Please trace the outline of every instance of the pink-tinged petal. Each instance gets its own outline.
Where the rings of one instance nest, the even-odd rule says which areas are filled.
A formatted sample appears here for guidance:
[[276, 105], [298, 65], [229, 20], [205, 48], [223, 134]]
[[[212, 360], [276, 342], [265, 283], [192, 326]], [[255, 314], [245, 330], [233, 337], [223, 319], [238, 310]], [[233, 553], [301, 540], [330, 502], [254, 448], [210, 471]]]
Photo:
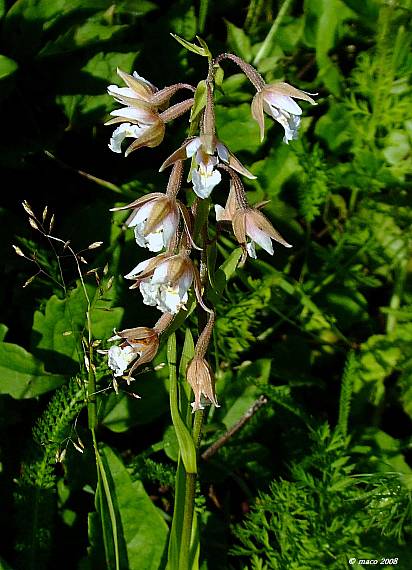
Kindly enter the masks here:
[[310, 95], [317, 95], [317, 93], [309, 93], [298, 89], [284, 82], [273, 83], [275, 84], [266, 85], [263, 90], [265, 94], [268, 92], [274, 93], [306, 101], [313, 105], [317, 104]]
[[251, 107], [251, 111], [253, 118], [257, 121], [260, 131], [261, 140], [263, 142], [265, 129], [264, 124], [263, 101], [263, 92], [258, 92], [254, 97], [252, 101]]
[[149, 217], [152, 210], [155, 204], [155, 201], [150, 201], [143, 205], [139, 208], [135, 210], [133, 217], [128, 223], [128, 227], [133, 227], [145, 221]]
[[196, 137], [187, 144], [186, 149], [186, 155], [189, 159], [190, 158], [194, 155], [201, 145], [201, 141], [200, 137]]
[[139, 99], [138, 94], [130, 88], [128, 87], [119, 87], [116, 85], [109, 85], [107, 89], [109, 94], [110, 95], [114, 97], [118, 96], [131, 98], [134, 99]]
[[139, 96], [145, 100], [148, 100], [154, 91], [154, 88], [145, 80], [139, 76], [132, 76], [124, 72], [117, 68], [117, 73], [123, 80], [129, 88], [136, 92]]
[[139, 274], [140, 274], [147, 268], [149, 264], [154, 258], [150, 258], [148, 259], [143, 261], [138, 264], [134, 269], [124, 276], [127, 279], [134, 279], [138, 278]]
[[271, 239], [269, 235], [262, 231], [252, 224], [249, 224], [247, 219], [246, 224], [246, 234], [255, 242], [259, 245], [271, 255], [274, 253], [273, 247]]
[[186, 149], [186, 147], [195, 139], [191, 138], [186, 141], [174, 152], [166, 159], [159, 169], [159, 172], [162, 172], [164, 169], [173, 164], [179, 160], [183, 160], [187, 158]]
[[220, 142], [219, 141], [216, 145], [216, 147], [217, 153], [221, 161], [228, 163], [230, 154], [226, 146]]
[[267, 92], [264, 97], [265, 101], [272, 106], [278, 109], [282, 109], [292, 114], [297, 115], [302, 115], [302, 110], [296, 102], [290, 97], [272, 92]]
[[132, 120], [149, 125], [153, 124], [155, 121], [155, 117], [153, 113], [143, 109], [134, 107], [125, 107], [113, 111], [109, 114], [115, 117], [119, 117]]
[[250, 242], [246, 244], [246, 249], [249, 256], [250, 257], [254, 259], [257, 259], [254, 243], [253, 241]]
[[216, 221], [229, 221], [230, 219], [230, 217], [226, 215], [225, 208], [217, 204], [214, 206], [216, 218]]
[[177, 212], [172, 212], [164, 218], [162, 223], [163, 227], [163, 241], [164, 247], [167, 247], [172, 238], [175, 234], [177, 230], [179, 218]]
[[156, 284], [167, 283], [168, 281], [168, 262], [166, 261], [157, 266], [153, 274], [152, 281], [152, 283], [158, 283]]

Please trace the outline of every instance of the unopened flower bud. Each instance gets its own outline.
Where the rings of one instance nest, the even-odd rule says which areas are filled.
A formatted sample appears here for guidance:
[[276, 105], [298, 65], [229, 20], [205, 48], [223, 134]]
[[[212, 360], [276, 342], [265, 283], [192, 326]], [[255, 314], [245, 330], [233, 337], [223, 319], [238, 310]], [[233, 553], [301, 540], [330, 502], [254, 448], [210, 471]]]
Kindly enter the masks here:
[[191, 404], [193, 412], [204, 409], [205, 405], [213, 404], [217, 407], [219, 407], [215, 392], [215, 380], [213, 372], [206, 359], [196, 356], [190, 363], [187, 370], [187, 380], [192, 388], [196, 400]]

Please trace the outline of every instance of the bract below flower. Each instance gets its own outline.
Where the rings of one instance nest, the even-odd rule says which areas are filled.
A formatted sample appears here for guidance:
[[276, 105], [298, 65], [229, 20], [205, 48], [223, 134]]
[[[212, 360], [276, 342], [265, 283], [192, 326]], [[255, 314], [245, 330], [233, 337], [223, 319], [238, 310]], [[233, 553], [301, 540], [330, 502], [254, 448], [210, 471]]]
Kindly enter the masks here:
[[283, 126], [285, 132], [283, 140], [286, 143], [297, 138], [298, 129], [300, 124], [300, 117], [302, 110], [292, 98], [304, 100], [315, 106], [316, 103], [309, 94], [283, 82], [279, 82], [270, 85], [266, 85], [259, 91], [255, 95], [252, 102], [252, 116], [258, 122], [262, 141], [264, 137], [264, 111]]

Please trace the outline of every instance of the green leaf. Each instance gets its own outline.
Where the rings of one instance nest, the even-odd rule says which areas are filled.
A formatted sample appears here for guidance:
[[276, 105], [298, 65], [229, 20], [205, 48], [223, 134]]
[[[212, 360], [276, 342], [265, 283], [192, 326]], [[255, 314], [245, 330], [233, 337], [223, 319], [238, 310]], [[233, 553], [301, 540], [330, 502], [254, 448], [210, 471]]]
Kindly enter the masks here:
[[216, 107], [216, 124], [220, 140], [234, 153], [241, 151], [246, 151], [254, 154], [261, 146], [258, 125], [251, 115], [250, 104], [243, 103], [233, 108], [229, 108], [221, 106]]
[[[201, 56], [208, 57], [210, 57], [210, 52], [206, 47], [205, 49], [206, 44], [202, 41], [203, 47], [192, 43], [177, 35], [178, 34], [171, 33], [171, 36], [179, 43], [188, 50]], [[199, 37], [198, 39], [199, 43], [200, 43]]]
[[137, 380], [133, 385], [134, 392], [140, 396], [142, 400], [137, 400], [126, 393], [121, 393], [118, 395], [114, 393], [110, 394], [105, 404], [102, 422], [105, 427], [116, 433], [121, 433], [126, 431], [136, 425], [144, 425], [154, 421], [162, 415], [166, 413], [168, 409], [168, 395], [164, 383], [164, 379], [157, 373], [151, 372], [149, 373], [136, 376]]
[[163, 448], [166, 455], [173, 461], [177, 462], [179, 457], [179, 443], [176, 434], [175, 428], [172, 426], [168, 426], [165, 431], [163, 437]]
[[18, 68], [18, 64], [13, 60], [3, 55], [0, 55], [0, 81], [2, 82], [7, 78], [11, 76], [17, 69]]
[[106, 22], [100, 20], [100, 18], [92, 17], [80, 25], [76, 25], [68, 29], [54, 40], [49, 41], [39, 52], [37, 56], [41, 57], [54, 56], [72, 52], [76, 50], [84, 48], [90, 45], [96, 46], [101, 44], [106, 41], [118, 38], [119, 34], [125, 30], [128, 26], [120, 25], [110, 25]]
[[158, 570], [166, 547], [168, 532], [166, 523], [148, 496], [140, 480], [133, 482], [128, 471], [123, 464], [121, 460], [109, 447], [105, 446], [100, 451], [112, 499], [120, 548], [120, 553], [125, 548], [126, 560], [121, 559], [120, 568], [126, 568], [130, 570]]
[[56, 101], [63, 109], [70, 123], [84, 126], [85, 120], [94, 125], [102, 122], [104, 116], [108, 114], [113, 107], [113, 99], [105, 93], [105, 86], [111, 83], [119, 83], [119, 78], [115, 71], [118, 67], [124, 71], [130, 70], [136, 57], [136, 52], [125, 53], [111, 52], [104, 53], [100, 52], [92, 56], [80, 70], [76, 67], [67, 71], [62, 76], [58, 83]]
[[[2, 558], [0, 556], [0, 570], [13, 570], [11, 566]], [[1, 5], [0, 3], [0, 7], [1, 9]]]
[[239, 262], [242, 256], [242, 248], [239, 247], [234, 250], [225, 261], [224, 261], [216, 272], [214, 277], [215, 287], [215, 293], [219, 294], [222, 293], [226, 285], [229, 280], [234, 274], [237, 268]]
[[228, 34], [227, 37], [227, 42], [231, 50], [236, 54], [246, 61], [250, 62], [252, 58], [252, 53], [250, 40], [243, 29], [236, 26], [227, 20], [225, 20], [226, 25]]
[[205, 107], [206, 103], [206, 82], [203, 80], [198, 83], [195, 93], [194, 98], [194, 102], [193, 106], [191, 110], [190, 119], [191, 126], [190, 130], [190, 134], [194, 134], [196, 132], [201, 113]]
[[[83, 357], [81, 343], [81, 339], [86, 330], [88, 305], [81, 284], [71, 291], [65, 299], [59, 299], [55, 294], [47, 301], [44, 312], [36, 311], [34, 315], [32, 334], [32, 350], [37, 355], [41, 355], [50, 369], [55, 369], [60, 372], [75, 371], [75, 361], [82, 362]], [[110, 301], [99, 298], [99, 290], [92, 286], [86, 286], [92, 306], [91, 313], [91, 325], [93, 337], [97, 339], [105, 339], [112, 336], [113, 329], [119, 325], [123, 312], [122, 308], [110, 308]]]
[[8, 326], [2, 323], [0, 325], [0, 342], [4, 341], [6, 335], [8, 331]]
[[16, 399], [26, 399], [38, 396], [54, 389], [61, 385], [65, 380], [64, 376], [55, 374], [51, 374], [45, 371], [43, 363], [38, 360], [31, 354], [21, 347], [13, 343], [0, 342], [0, 394], [8, 394]]
[[168, 338], [167, 347], [167, 355], [169, 367], [170, 389], [170, 405], [172, 420], [179, 443], [181, 456], [187, 473], [197, 473], [196, 458], [196, 452], [193, 438], [181, 416], [178, 404], [178, 388], [176, 370], [177, 363], [176, 362], [176, 338], [174, 333]]

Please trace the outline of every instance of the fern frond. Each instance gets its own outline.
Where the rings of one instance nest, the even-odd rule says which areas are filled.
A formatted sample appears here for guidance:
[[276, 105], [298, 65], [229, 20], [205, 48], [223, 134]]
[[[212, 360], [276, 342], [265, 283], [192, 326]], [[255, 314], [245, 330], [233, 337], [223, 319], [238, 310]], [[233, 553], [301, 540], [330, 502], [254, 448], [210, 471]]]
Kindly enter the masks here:
[[82, 408], [86, 405], [84, 395], [84, 386], [76, 379], [72, 379], [68, 386], [63, 387], [57, 391], [33, 429], [33, 442], [30, 447], [27, 457], [21, 468], [21, 476], [17, 483], [17, 489], [15, 493], [16, 513], [16, 519], [18, 523], [18, 535], [16, 547], [21, 568], [28, 570], [40, 570], [46, 567], [52, 540], [53, 522], [56, 504], [55, 485], [56, 481], [55, 466], [62, 445], [70, 435], [72, 423]]

